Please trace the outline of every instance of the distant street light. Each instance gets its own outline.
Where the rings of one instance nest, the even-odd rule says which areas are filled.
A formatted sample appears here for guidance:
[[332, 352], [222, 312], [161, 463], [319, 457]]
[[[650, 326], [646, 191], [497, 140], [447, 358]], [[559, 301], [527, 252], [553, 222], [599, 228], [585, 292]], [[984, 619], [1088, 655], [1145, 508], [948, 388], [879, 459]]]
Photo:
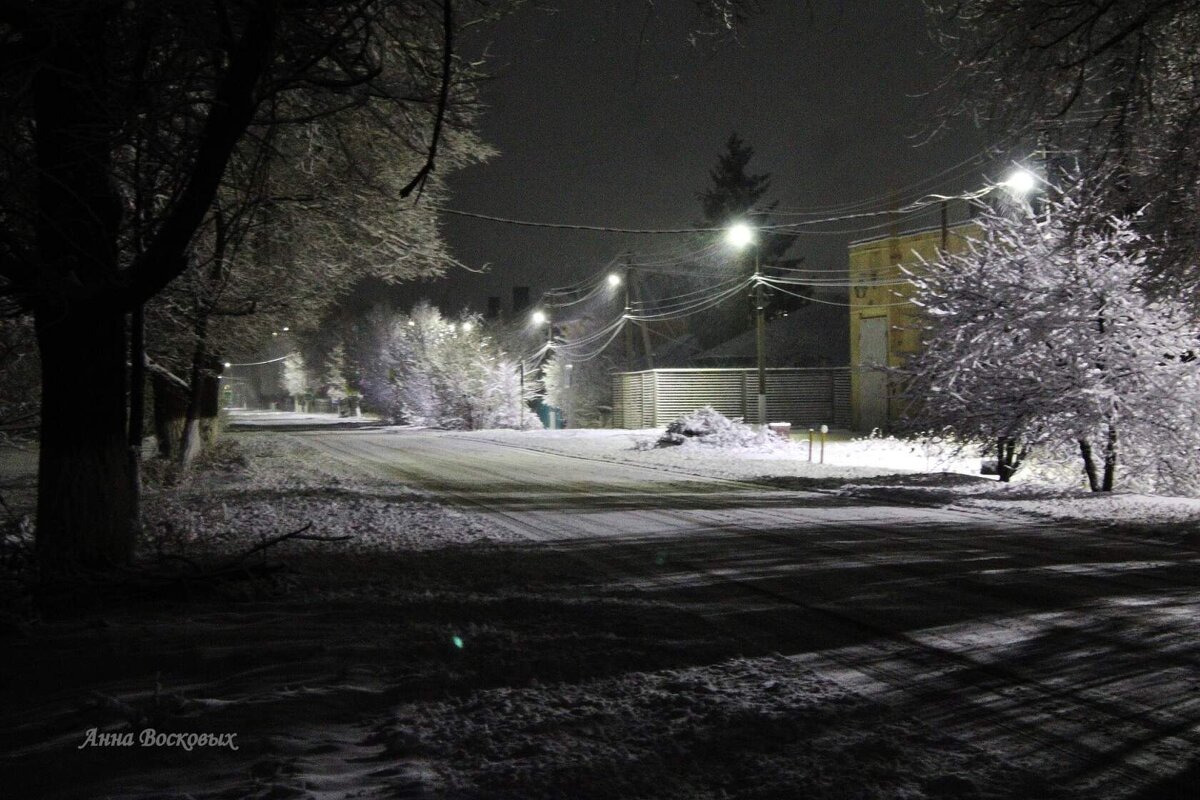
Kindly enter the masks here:
[[622, 279], [618, 274], [614, 273], [610, 273], [607, 277], [607, 282], [610, 287], [614, 288], [618, 286], [622, 283]]
[[542, 310], [536, 310], [531, 315], [531, 321], [536, 327], [547, 323], [549, 318]]
[[757, 370], [758, 383], [757, 404], [757, 420], [760, 425], [767, 425], [765, 358], [765, 297], [761, 278], [760, 249], [754, 228], [745, 223], [739, 222], [731, 226], [726, 233], [726, 239], [729, 244], [739, 249], [754, 247], [754, 268]]

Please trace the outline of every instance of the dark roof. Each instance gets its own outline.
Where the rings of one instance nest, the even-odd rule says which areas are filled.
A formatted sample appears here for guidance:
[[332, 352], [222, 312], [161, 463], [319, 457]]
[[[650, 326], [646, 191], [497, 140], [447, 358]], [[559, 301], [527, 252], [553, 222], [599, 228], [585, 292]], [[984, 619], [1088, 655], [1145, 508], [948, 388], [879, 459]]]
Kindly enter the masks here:
[[[849, 364], [849, 312], [847, 307], [813, 303], [767, 323], [765, 357], [768, 367], [786, 367], [845, 366]], [[752, 366], [756, 360], [756, 332], [751, 329], [694, 357], [693, 362], [700, 366]]]

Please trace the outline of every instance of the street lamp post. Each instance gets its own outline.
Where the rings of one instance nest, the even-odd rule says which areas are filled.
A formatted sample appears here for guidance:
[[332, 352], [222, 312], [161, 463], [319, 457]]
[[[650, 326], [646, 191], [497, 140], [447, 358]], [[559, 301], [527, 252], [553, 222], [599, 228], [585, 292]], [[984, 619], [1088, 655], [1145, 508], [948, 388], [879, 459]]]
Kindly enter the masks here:
[[763, 282], [761, 278], [761, 267], [760, 246], [754, 231], [750, 226], [744, 223], [735, 223], [726, 233], [727, 242], [738, 248], [752, 247], [754, 255], [755, 313], [756, 338], [757, 382], [757, 421], [764, 427], [767, 423], [767, 402], [765, 360], [765, 295]]

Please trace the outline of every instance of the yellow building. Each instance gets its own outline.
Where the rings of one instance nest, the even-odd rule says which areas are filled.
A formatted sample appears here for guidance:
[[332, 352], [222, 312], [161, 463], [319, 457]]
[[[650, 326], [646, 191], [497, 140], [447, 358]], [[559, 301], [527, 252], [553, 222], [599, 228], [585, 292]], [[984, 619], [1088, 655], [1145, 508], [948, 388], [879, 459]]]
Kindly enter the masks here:
[[935, 260], [943, 249], [953, 252], [963, 252], [967, 238], [979, 231], [973, 222], [889, 234], [881, 237], [852, 242], [849, 247], [850, 313], [851, 419], [853, 429], [866, 432], [876, 428], [886, 430], [902, 415], [903, 408], [885, 368], [902, 366], [906, 358], [920, 349], [919, 308], [911, 303], [913, 288], [907, 281], [904, 270], [919, 271], [922, 259]]

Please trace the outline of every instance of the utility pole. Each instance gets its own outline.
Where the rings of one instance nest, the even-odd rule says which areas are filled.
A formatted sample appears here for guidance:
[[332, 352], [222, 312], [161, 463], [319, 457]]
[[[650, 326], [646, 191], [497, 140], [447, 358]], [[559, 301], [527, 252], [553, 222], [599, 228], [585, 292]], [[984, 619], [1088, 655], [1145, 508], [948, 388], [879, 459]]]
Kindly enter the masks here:
[[633, 355], [634, 343], [633, 338], [631, 301], [630, 297], [631, 287], [634, 277], [634, 269], [632, 265], [630, 256], [626, 254], [625, 259], [624, 306], [625, 320], [624, 324], [626, 364], [627, 369], [632, 370], [634, 366]]
[[766, 395], [765, 346], [766, 341], [765, 330], [765, 303], [763, 283], [761, 278], [760, 253], [760, 246], [756, 240], [752, 246], [754, 250], [755, 311], [756, 315], [756, 337], [758, 388], [757, 401], [758, 421], [763, 426], [767, 426]]
[[519, 382], [518, 411], [519, 429], [523, 431], [525, 428], [525, 399], [524, 395], [525, 391], [525, 376], [524, 359], [522, 355], [519, 360]]
[[[639, 322], [638, 324], [641, 331], [645, 355], [647, 364], [647, 369], [654, 370], [654, 359], [650, 337], [647, 324], [644, 322]], [[634, 289], [638, 289], [636, 298], [641, 304], [642, 298], [642, 294], [640, 290], [640, 283]]]

